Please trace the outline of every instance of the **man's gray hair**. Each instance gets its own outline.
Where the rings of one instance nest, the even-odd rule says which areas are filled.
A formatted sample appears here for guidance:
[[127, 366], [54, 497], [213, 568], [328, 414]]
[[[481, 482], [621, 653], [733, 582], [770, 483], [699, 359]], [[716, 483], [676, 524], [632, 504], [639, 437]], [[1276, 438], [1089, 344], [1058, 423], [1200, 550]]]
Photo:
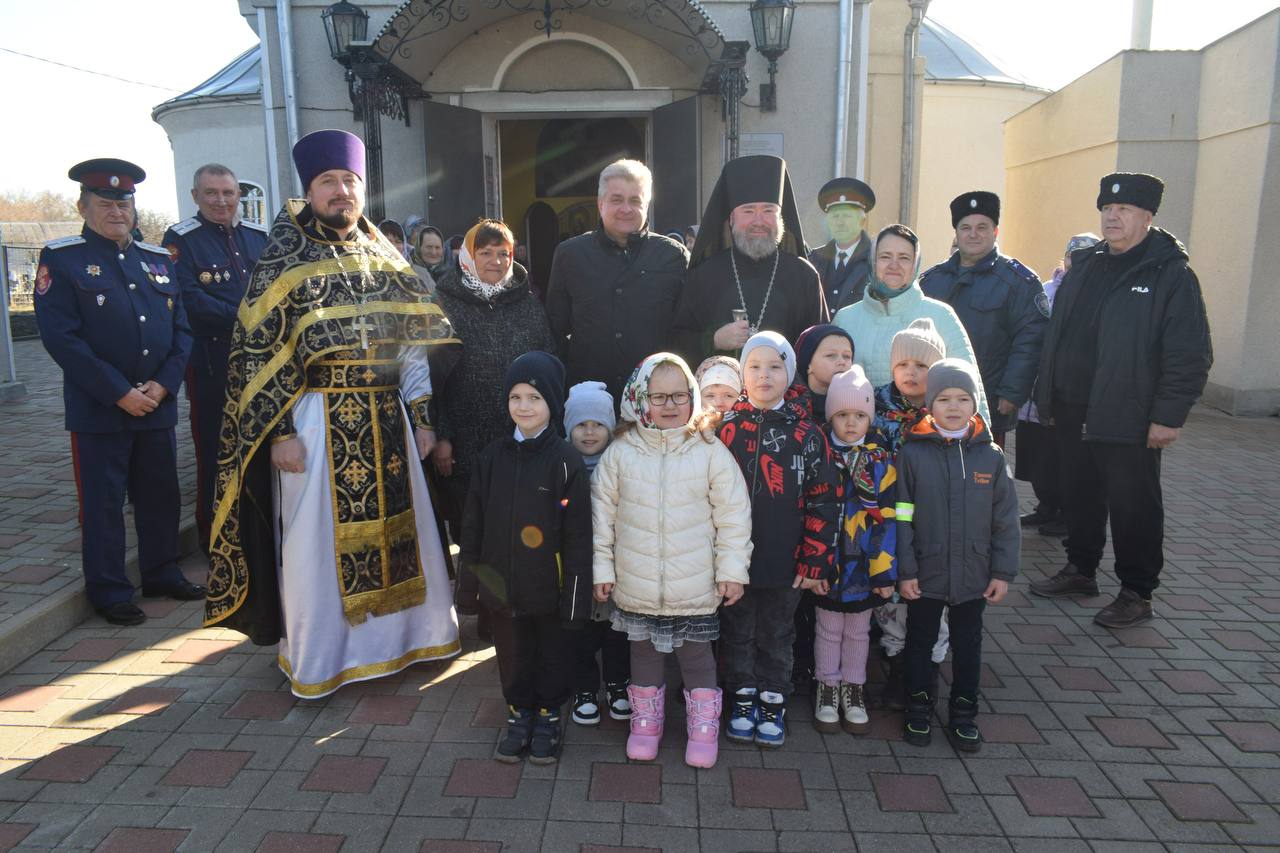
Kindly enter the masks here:
[[620, 159], [610, 164], [600, 173], [598, 189], [598, 198], [604, 198], [608, 190], [607, 184], [611, 179], [620, 178], [637, 184], [640, 188], [642, 196], [646, 199], [652, 199], [652, 174], [648, 167], [639, 161], [631, 159]]
[[216, 176], [231, 176], [234, 180], [237, 176], [230, 168], [218, 163], [208, 163], [201, 166], [194, 172], [193, 176], [192, 189], [198, 188], [200, 178], [205, 175]]

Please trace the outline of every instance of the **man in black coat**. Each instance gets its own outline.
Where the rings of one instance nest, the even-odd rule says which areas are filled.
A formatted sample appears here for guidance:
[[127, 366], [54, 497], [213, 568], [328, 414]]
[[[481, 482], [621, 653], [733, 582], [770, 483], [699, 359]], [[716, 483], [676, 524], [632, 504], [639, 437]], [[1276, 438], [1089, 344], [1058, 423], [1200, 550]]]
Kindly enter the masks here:
[[601, 172], [598, 190], [599, 228], [558, 245], [553, 259], [546, 306], [552, 332], [566, 365], [569, 386], [587, 380], [604, 381], [616, 402], [633, 369], [649, 354], [671, 349], [672, 322], [682, 291], [689, 255], [683, 244], [648, 230], [647, 214], [652, 198], [652, 176], [647, 166], [635, 160], [618, 160]]
[[949, 259], [927, 270], [919, 279], [925, 295], [949, 304], [961, 320], [973, 346], [989, 404], [992, 422], [989, 426], [997, 443], [1003, 444], [1005, 433], [1016, 426], [1017, 411], [1031, 396], [1050, 307], [1042, 285], [1036, 274], [1016, 259], [1002, 254], [996, 244], [1000, 214], [1000, 199], [995, 193], [971, 190], [955, 198], [949, 205], [958, 248]]
[[1202, 393], [1212, 361], [1210, 330], [1200, 287], [1183, 245], [1169, 233], [1151, 225], [1162, 197], [1164, 183], [1152, 175], [1117, 173], [1102, 178], [1098, 201], [1104, 242], [1072, 253], [1072, 266], [1058, 291], [1040, 362], [1037, 402], [1041, 419], [1053, 419], [1062, 459], [1064, 509], [1068, 527], [1067, 566], [1055, 576], [1031, 584], [1031, 591], [1039, 596], [1098, 595], [1096, 572], [1102, 555], [1109, 516], [1114, 543], [1116, 573], [1123, 587], [1114, 602], [1095, 615], [1095, 622], [1106, 627], [1127, 627], [1153, 618], [1151, 599], [1163, 565], [1163, 509], [1160, 475], [1161, 450], [1176, 441], [1189, 411]]
[[875, 196], [870, 186], [856, 179], [841, 177], [827, 182], [819, 191], [818, 202], [825, 215], [827, 228], [832, 238], [829, 242], [809, 252], [808, 259], [819, 273], [828, 307], [832, 316], [842, 308], [861, 300], [872, 270], [870, 251], [871, 240], [864, 229], [867, 215], [875, 206]]

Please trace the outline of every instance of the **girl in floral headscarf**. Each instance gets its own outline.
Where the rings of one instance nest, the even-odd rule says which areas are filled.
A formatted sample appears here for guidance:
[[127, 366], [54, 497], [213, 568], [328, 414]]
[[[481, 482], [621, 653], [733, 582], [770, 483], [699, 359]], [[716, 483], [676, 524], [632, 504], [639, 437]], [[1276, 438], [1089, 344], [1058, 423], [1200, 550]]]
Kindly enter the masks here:
[[681, 669], [687, 709], [686, 764], [711, 768], [717, 757], [721, 700], [710, 643], [719, 637], [718, 606], [732, 606], [742, 595], [751, 555], [751, 507], [745, 483], [734, 457], [715, 435], [720, 413], [701, 409], [696, 381], [685, 362], [676, 355], [661, 352], [643, 360], [623, 389], [618, 437], [602, 455], [593, 477], [594, 584], [597, 601], [614, 601], [613, 628], [627, 634], [631, 647], [631, 684], [628, 689], [632, 712], [626, 755], [634, 761], [656, 758], [664, 724], [665, 654], [675, 653]]

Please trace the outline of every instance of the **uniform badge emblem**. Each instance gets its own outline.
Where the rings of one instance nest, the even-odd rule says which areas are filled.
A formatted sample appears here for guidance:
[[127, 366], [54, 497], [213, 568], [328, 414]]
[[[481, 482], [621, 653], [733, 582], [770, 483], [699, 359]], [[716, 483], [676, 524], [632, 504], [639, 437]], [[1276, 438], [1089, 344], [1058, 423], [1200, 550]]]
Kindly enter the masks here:
[[120, 182], [119, 176], [111, 175], [109, 182], [112, 187], [118, 187]]
[[969, 205], [972, 209], [976, 209], [978, 207], [978, 203], [977, 199], [970, 199]]
[[96, 297], [96, 301], [99, 306], [103, 306], [106, 300], [106, 296], [100, 293]]
[[179, 257], [180, 253], [178, 246], [175, 244], [170, 244], [165, 247], [171, 260], [176, 263]]
[[37, 272], [35, 287], [35, 291], [37, 295], [44, 295], [48, 290], [51, 284], [51, 277], [48, 269], [46, 265], [40, 265]]
[[199, 273], [199, 282], [206, 285], [211, 283], [213, 278], [212, 274], [206, 271]]
[[173, 308], [173, 302], [172, 298], [168, 298], [166, 301], [167, 307], [170, 310], [174, 309]]
[[99, 265], [92, 264], [86, 266], [85, 271], [89, 276], [97, 277], [101, 275], [101, 269]]
[[1121, 188], [1121, 186], [1118, 182], [1113, 184], [1111, 187], [1111, 192], [1114, 194], [1118, 194]]
[[1036, 307], [1043, 316], [1047, 318], [1050, 317], [1051, 309], [1048, 297], [1045, 293], [1041, 292], [1035, 295], [1034, 302]]

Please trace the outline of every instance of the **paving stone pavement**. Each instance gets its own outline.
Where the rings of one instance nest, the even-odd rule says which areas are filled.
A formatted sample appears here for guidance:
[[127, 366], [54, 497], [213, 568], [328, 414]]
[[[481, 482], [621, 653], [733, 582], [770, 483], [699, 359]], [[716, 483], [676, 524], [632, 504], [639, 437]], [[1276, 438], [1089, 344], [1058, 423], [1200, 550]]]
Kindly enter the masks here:
[[[64, 430], [61, 373], [38, 339], [17, 341], [14, 346], [16, 368], [28, 393], [19, 399], [0, 402], [0, 622], [0, 642], [28, 629], [33, 614], [45, 618], [51, 601], [82, 602], [81, 543], [69, 434]], [[185, 393], [179, 395], [178, 457], [184, 524], [190, 525], [194, 509], [194, 469]], [[127, 548], [133, 552], [135, 541], [131, 509], [126, 509]], [[87, 606], [73, 612], [68, 625], [87, 614]], [[8, 665], [16, 661], [0, 652], [0, 658]]]
[[[623, 724], [606, 720], [598, 729], [569, 728], [562, 760], [552, 767], [498, 764], [491, 757], [504, 715], [492, 649], [481, 647], [470, 619], [464, 622], [465, 653], [451, 661], [413, 667], [400, 675], [348, 687], [321, 701], [293, 699], [269, 649], [258, 649], [233, 632], [200, 628], [200, 605], [148, 600], [145, 626], [121, 629], [91, 618], [0, 677], [0, 850], [199, 851], [811, 851], [1104, 851], [1275, 849], [1280, 843], [1280, 546], [1274, 531], [1280, 508], [1280, 421], [1235, 419], [1197, 409], [1179, 443], [1165, 455], [1168, 565], [1151, 625], [1115, 632], [1092, 625], [1091, 616], [1106, 600], [1046, 601], [1026, 594], [1026, 580], [1060, 567], [1059, 543], [1031, 535], [1023, 542], [1024, 569], [1007, 602], [987, 610], [982, 723], [988, 742], [980, 754], [961, 757], [940, 738], [924, 750], [900, 742], [901, 716], [877, 710], [869, 736], [821, 735], [812, 728], [808, 697], [793, 699], [787, 746], [772, 752], [723, 744], [716, 768], [696, 771], [683, 764], [683, 712], [673, 697], [660, 760], [647, 765], [626, 761]], [[190, 557], [183, 566], [197, 578], [205, 565]]]

